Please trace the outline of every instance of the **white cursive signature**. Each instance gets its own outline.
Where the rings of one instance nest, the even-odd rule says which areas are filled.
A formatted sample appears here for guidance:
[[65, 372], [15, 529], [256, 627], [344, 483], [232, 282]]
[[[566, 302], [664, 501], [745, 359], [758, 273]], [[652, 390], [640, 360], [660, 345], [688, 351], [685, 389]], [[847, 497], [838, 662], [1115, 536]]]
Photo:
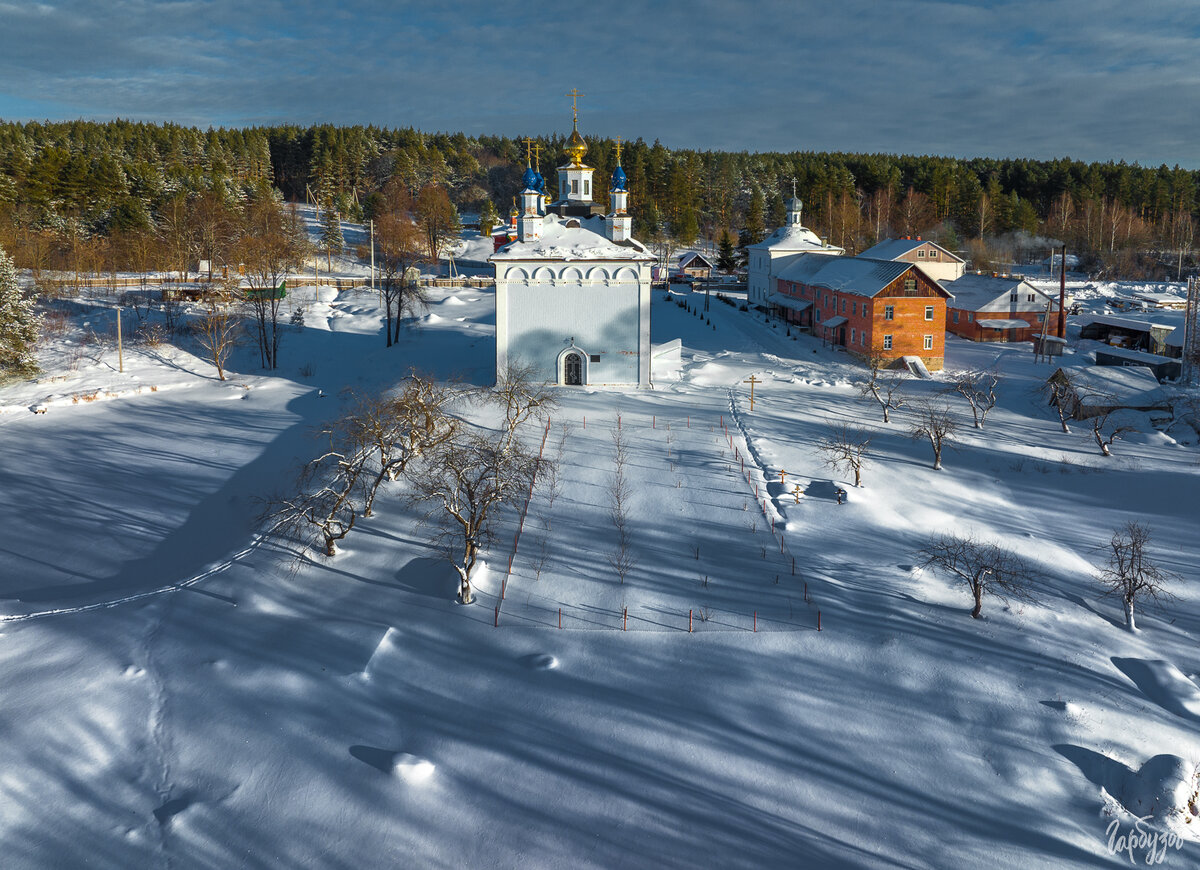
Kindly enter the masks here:
[[1168, 848], [1173, 847], [1177, 850], [1182, 849], [1182, 840], [1177, 834], [1170, 832], [1155, 832], [1143, 826], [1151, 817], [1147, 816], [1135, 819], [1133, 829], [1128, 835], [1120, 834], [1120, 821], [1114, 819], [1107, 828], [1109, 854], [1126, 853], [1131, 863], [1136, 865], [1135, 850], [1144, 852], [1144, 864], [1149, 865], [1164, 863]]

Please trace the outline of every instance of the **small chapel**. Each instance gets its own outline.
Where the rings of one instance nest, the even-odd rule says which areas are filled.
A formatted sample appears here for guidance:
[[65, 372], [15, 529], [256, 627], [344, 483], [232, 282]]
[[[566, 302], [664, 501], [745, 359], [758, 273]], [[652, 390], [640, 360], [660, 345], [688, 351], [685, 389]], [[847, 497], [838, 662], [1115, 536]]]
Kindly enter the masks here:
[[594, 168], [583, 163], [588, 148], [578, 131], [577, 92], [573, 94], [573, 131], [564, 148], [566, 161], [558, 169], [558, 200], [548, 204], [545, 179], [534, 168], [528, 155], [516, 218], [515, 237], [489, 257], [495, 271], [496, 307], [496, 364], [498, 377], [512, 365], [532, 366], [536, 379], [566, 387], [651, 386], [650, 303], [651, 269], [655, 259], [643, 244], [632, 238], [626, 175], [620, 164], [620, 140], [617, 145], [617, 166], [611, 177], [609, 212], [593, 201]]

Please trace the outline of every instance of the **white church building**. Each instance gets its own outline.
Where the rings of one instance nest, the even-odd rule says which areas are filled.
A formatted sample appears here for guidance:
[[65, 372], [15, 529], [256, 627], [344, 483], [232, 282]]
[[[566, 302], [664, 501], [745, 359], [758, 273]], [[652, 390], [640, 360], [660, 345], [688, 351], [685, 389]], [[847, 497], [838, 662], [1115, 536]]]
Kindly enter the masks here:
[[844, 249], [826, 243], [813, 232], [802, 224], [803, 203], [794, 195], [787, 203], [787, 223], [761, 242], [747, 246], [747, 286], [749, 305], [770, 308], [772, 303], [771, 296], [776, 293], [776, 279], [784, 268], [806, 254], [831, 255], [843, 255]]
[[544, 179], [529, 165], [524, 174], [516, 237], [489, 258], [495, 269], [496, 313], [496, 363], [498, 376], [511, 365], [532, 365], [535, 378], [564, 386], [651, 386], [650, 303], [651, 268], [656, 259], [631, 234], [626, 177], [619, 160], [611, 181], [609, 214], [592, 201], [593, 168], [581, 162], [587, 148], [577, 129], [577, 113], [572, 134], [565, 147], [567, 162], [558, 169], [559, 200], [547, 206]]

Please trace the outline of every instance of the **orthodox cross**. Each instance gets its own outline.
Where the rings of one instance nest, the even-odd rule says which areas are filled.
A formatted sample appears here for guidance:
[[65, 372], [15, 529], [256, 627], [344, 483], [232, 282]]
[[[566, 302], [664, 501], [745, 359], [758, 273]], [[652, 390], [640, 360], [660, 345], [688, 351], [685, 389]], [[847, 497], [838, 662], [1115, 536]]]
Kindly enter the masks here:
[[531, 152], [533, 141], [531, 138], [527, 137], [522, 140], [526, 146], [527, 154], [527, 165], [531, 165]]
[[786, 486], [786, 474], [787, 474], [786, 470], [781, 469], [781, 485]]
[[762, 381], [756, 378], [756, 376], [752, 374], [749, 379], [743, 382], [750, 384], [750, 410], [754, 411], [754, 386]]
[[796, 198], [797, 194], [796, 190], [797, 180], [794, 176], [792, 179], [793, 193], [793, 199]]
[[803, 492], [798, 482], [794, 487], [793, 493], [795, 497], [795, 501], [798, 505], [800, 496]]
[[534, 148], [535, 162], [540, 165], [540, 142], [534, 144]]
[[621, 150], [622, 140], [619, 134], [616, 138], [616, 157], [617, 165], [620, 166], [621, 154]]
[[578, 92], [577, 88], [573, 88], [572, 91], [567, 93], [566, 96], [572, 97], [573, 111], [573, 120], [577, 123], [578, 116], [577, 109], [577, 99], [585, 95]]

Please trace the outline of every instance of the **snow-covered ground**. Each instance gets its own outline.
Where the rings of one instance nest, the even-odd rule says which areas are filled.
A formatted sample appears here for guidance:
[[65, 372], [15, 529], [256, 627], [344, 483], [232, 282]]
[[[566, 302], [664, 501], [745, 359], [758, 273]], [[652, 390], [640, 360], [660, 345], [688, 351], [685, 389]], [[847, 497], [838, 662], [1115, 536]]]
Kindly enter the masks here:
[[[1116, 867], [1109, 838], [1133, 833], [1136, 819], [1190, 798], [1200, 757], [1200, 594], [1197, 590], [1200, 453], [1192, 430], [1132, 414], [1137, 428], [1104, 459], [1082, 426], [1065, 435], [1035, 387], [1051, 372], [1024, 347], [947, 341], [948, 369], [996, 367], [1002, 374], [999, 406], [977, 432], [959, 402], [960, 440], [935, 473], [928, 445], [908, 439], [903, 409], [888, 426], [852, 386], [863, 371], [844, 355], [713, 300], [706, 320], [654, 292], [653, 342], [683, 339], [679, 371], [659, 370], [654, 391], [565, 391], [546, 438], [546, 454], [561, 455], [561, 492], [539, 487], [530, 505], [502, 602], [498, 597], [518, 522], [507, 515], [472, 607], [454, 604], [455, 581], [394, 489], [343, 543], [342, 554], [290, 571], [285, 557], [252, 532], [260, 498], [290, 480], [299, 459], [315, 452], [312, 429], [337, 411], [344, 387], [371, 391], [397, 382], [411, 367], [486, 385], [494, 356], [491, 291], [442, 288], [394, 349], [384, 347], [379, 306], [369, 291], [306, 290], [303, 327], [288, 328], [278, 372], [262, 372], [253, 348], [240, 349], [225, 383], [185, 339], [155, 348], [129, 342], [118, 373], [109, 298], [85, 298], [44, 346], [41, 379], [0, 388], [0, 658], [0, 830], [5, 867], [945, 867]], [[967, 591], [915, 566], [924, 537], [938, 530], [972, 531], [1020, 551], [1043, 575], [1036, 603], [984, 601], [984, 620], [970, 620]], [[1137, 635], [1122, 629], [1120, 608], [1090, 578], [1097, 545], [1128, 519], [1151, 525], [1163, 565], [1186, 577], [1166, 612], [1141, 613]], [[606, 505], [618, 417], [635, 483], [631, 514], [637, 564], [621, 584], [608, 563], [616, 541]], [[861, 489], [824, 467], [815, 443], [843, 419], [873, 433]], [[1196, 866], [1200, 844], [1182, 814], [1164, 822], [1188, 841], [1165, 852], [1165, 866]], [[1074, 288], [1089, 312], [1122, 287]], [[944, 388], [938, 376], [905, 385], [915, 398]], [[750, 411], [748, 377], [759, 379]]]

